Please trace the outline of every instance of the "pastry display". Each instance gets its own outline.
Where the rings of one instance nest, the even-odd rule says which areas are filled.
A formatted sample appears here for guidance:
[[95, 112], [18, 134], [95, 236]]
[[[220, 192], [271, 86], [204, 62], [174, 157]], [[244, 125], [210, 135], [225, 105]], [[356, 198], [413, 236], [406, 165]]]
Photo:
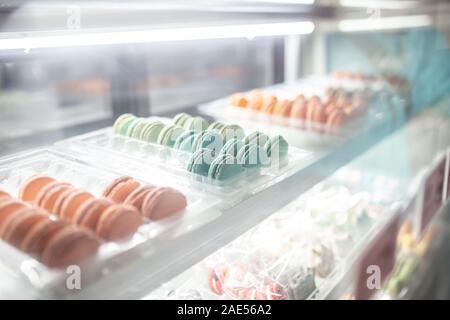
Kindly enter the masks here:
[[[69, 265], [78, 264], [96, 253], [101, 243], [100, 239], [92, 232], [85, 228], [70, 223], [64, 220], [55, 220], [49, 211], [43, 208], [40, 208], [31, 202], [15, 199], [9, 196], [4, 196], [0, 198], [0, 236], [2, 240], [30, 255], [49, 267], [54, 268], [64, 267]], [[39, 191], [36, 187], [46, 180], [41, 177], [30, 184], [31, 185], [23, 190], [26, 199]], [[1, 193], [6, 194], [3, 190]]]
[[178, 156], [184, 162], [184, 169], [196, 175], [219, 181], [223, 181], [238, 175], [246, 169], [252, 169], [271, 166], [280, 167], [286, 164], [288, 156], [289, 146], [285, 138], [279, 135], [272, 137], [258, 131], [252, 132], [246, 135], [243, 129], [238, 125], [215, 122], [209, 124], [203, 119], [199, 117], [193, 117], [185, 113], [180, 113], [174, 117], [170, 124], [162, 124], [159, 120], [140, 118], [127, 114], [121, 115], [115, 122], [113, 127], [114, 133], [132, 138], [167, 147], [174, 151], [179, 151], [184, 154], [190, 154], [187, 158], [182, 155]]
[[312, 95], [307, 97], [303, 94], [299, 94], [293, 100], [275, 96], [270, 94], [266, 95], [258, 90], [253, 90], [247, 95], [240, 93], [234, 94], [230, 99], [230, 106], [249, 109], [270, 116], [275, 116], [289, 119], [298, 120], [302, 122], [321, 125], [312, 129], [318, 130], [322, 127], [327, 128], [328, 131], [332, 131], [341, 127], [347, 122], [366, 111], [370, 97], [369, 92], [358, 90], [347, 90], [343, 88], [333, 87], [329, 87], [322, 98], [316, 95]]

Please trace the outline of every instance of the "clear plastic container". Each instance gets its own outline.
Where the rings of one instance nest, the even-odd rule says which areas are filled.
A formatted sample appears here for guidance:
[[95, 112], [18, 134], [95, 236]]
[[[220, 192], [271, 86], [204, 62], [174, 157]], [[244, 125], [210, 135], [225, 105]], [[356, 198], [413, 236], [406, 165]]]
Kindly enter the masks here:
[[[217, 217], [219, 213], [213, 209], [219, 202], [218, 198], [197, 192], [178, 184], [176, 180], [160, 175], [155, 175], [150, 179], [146, 180], [137, 175], [133, 177], [143, 184], [149, 184], [161, 186], [170, 186], [180, 191], [186, 196], [188, 204], [186, 209], [172, 217], [156, 222], [146, 221], [131, 238], [117, 242], [103, 242], [96, 256], [89, 259], [81, 266], [83, 287], [93, 287], [99, 279], [114, 278], [115, 272], [130, 263], [138, 263], [144, 257], [150, 258], [155, 254], [168, 254], [158, 251], [162, 250], [161, 242], [176, 245], [180, 237], [190, 233]], [[14, 197], [18, 197], [18, 189], [22, 182], [33, 174], [42, 173], [47, 174], [61, 181], [69, 182], [76, 187], [89, 191], [96, 196], [100, 196], [105, 187], [113, 180], [124, 173], [108, 170], [89, 164], [70, 156], [51, 149], [38, 149], [33, 151], [25, 152], [0, 159], [0, 188], [8, 192]], [[0, 287], [1, 297], [8, 298], [61, 298], [74, 293], [67, 289], [65, 285], [67, 275], [64, 270], [50, 269], [4, 242], [0, 240]], [[148, 276], [152, 276], [152, 266], [147, 261]]]
[[137, 173], [145, 177], [152, 177], [155, 171], [164, 172], [165, 176], [175, 179], [188, 188], [192, 187], [205, 193], [217, 195], [224, 199], [224, 206], [231, 205], [246, 198], [250, 195], [260, 191], [272, 183], [310, 164], [313, 158], [311, 152], [290, 146], [287, 159], [279, 165], [273, 165], [265, 166], [254, 169], [244, 169], [242, 173], [228, 179], [221, 181], [189, 172], [186, 167], [191, 154], [167, 147], [115, 134], [111, 128], [106, 128], [62, 141], [57, 146], [73, 152], [88, 162], [104, 163], [109, 166], [113, 166], [132, 175]]
[[354, 80], [348, 81], [338, 80], [328, 77], [320, 77], [316, 76], [300, 80], [290, 84], [283, 84], [262, 88], [261, 93], [274, 95], [280, 98], [293, 100], [300, 93], [309, 96], [316, 95], [324, 99], [326, 87], [340, 87], [350, 90], [359, 90], [370, 89], [376, 94], [369, 102], [369, 106], [365, 112], [352, 118], [339, 128], [330, 128], [323, 124], [287, 117], [272, 115], [246, 108], [235, 107], [230, 105], [230, 96], [197, 106], [200, 111], [217, 119], [222, 119], [240, 124], [250, 123], [259, 124], [264, 128], [271, 127], [284, 134], [290, 143], [300, 147], [306, 143], [326, 146], [336, 144], [357, 133], [375, 121], [379, 121], [386, 117], [397, 117], [405, 112], [405, 100], [394, 92], [384, 83], [368, 83]]

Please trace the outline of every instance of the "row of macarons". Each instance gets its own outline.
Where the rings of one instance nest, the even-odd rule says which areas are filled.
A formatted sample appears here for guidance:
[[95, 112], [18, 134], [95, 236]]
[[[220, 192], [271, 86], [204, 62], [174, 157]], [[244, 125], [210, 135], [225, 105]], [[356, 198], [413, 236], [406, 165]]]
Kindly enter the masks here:
[[367, 106], [367, 98], [363, 93], [359, 94], [350, 94], [337, 90], [327, 90], [326, 98], [322, 99], [316, 95], [308, 97], [302, 94], [298, 95], [295, 99], [285, 99], [272, 95], [265, 95], [259, 90], [253, 90], [247, 95], [240, 93], [234, 94], [230, 99], [230, 105], [236, 107], [242, 108], [264, 113], [268, 115], [272, 115], [291, 118], [321, 124], [331, 128], [337, 128], [343, 125], [347, 121], [365, 111]]
[[[48, 175], [35, 175], [26, 180], [21, 186], [19, 192], [19, 199], [14, 199], [6, 192], [0, 190], [0, 238], [19, 249], [33, 256], [50, 267], [58, 267], [78, 262], [89, 255], [93, 254], [102, 241], [113, 241], [125, 239], [134, 234], [146, 218], [152, 221], [160, 220], [178, 213], [182, 213], [187, 204], [185, 196], [173, 188], [142, 185], [133, 178], [126, 176], [120, 177], [112, 181], [105, 189], [101, 197], [97, 198], [87, 191], [78, 189], [68, 183], [58, 181]], [[69, 244], [61, 249], [62, 244], [58, 244], [58, 250], [64, 250], [57, 255], [54, 249], [44, 250], [49, 242], [63, 231], [63, 240], [54, 240], [66, 242], [66, 237], [72, 238], [72, 234], [78, 235], [79, 243]]]
[[243, 168], [249, 168], [274, 164], [282, 164], [287, 157], [289, 146], [287, 141], [280, 135], [270, 137], [263, 133], [256, 131], [246, 135], [243, 129], [238, 125], [215, 122], [209, 125], [202, 117], [193, 117], [183, 112], [174, 117], [172, 123], [165, 125], [158, 120], [136, 117], [130, 114], [124, 114], [117, 119], [114, 125], [114, 132], [129, 137], [159, 144], [184, 152], [192, 154], [186, 166], [188, 171], [219, 180], [224, 180], [243, 171]]

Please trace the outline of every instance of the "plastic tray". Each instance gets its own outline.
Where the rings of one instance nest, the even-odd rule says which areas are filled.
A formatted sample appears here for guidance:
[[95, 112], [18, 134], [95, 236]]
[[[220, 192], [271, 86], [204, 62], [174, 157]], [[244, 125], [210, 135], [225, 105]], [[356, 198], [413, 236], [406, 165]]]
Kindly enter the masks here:
[[300, 93], [310, 96], [317, 95], [323, 99], [327, 85], [332, 87], [339, 86], [348, 89], [359, 89], [370, 88], [377, 92], [377, 96], [370, 101], [368, 110], [363, 114], [356, 117], [339, 128], [331, 129], [321, 124], [301, 120], [289, 117], [271, 115], [245, 108], [236, 107], [229, 105], [230, 96], [197, 106], [200, 112], [216, 118], [248, 126], [248, 123], [258, 124], [264, 128], [269, 127], [285, 135], [289, 142], [296, 146], [305, 146], [305, 144], [322, 145], [329, 145], [338, 143], [355, 134], [374, 121], [379, 121], [388, 116], [394, 116], [404, 112], [405, 102], [387, 86], [380, 83], [369, 85], [355, 80], [349, 81], [336, 80], [328, 77], [311, 77], [288, 84], [283, 84], [262, 88], [261, 92], [265, 94], [272, 94], [287, 99], [293, 99]]
[[[385, 176], [365, 173], [358, 170], [344, 168], [328, 179], [317, 185], [293, 202], [224, 247], [148, 295], [148, 299], [198, 299], [240, 299], [226, 291], [221, 295], [214, 294], [208, 286], [208, 268], [220, 265], [242, 265], [246, 271], [253, 269], [244, 279], [244, 283], [235, 283], [236, 287], [245, 288], [256, 284], [270, 272], [276, 271], [274, 281], [285, 272], [290, 273], [299, 267], [307, 266], [309, 262], [308, 252], [314, 244], [319, 242], [334, 249], [334, 267], [326, 277], [315, 276], [316, 288], [307, 299], [323, 299], [339, 282], [348, 270], [350, 261], [362, 251], [367, 244], [369, 239], [378, 229], [385, 219], [395, 212], [395, 204], [402, 200], [398, 192], [401, 186], [398, 180]], [[365, 212], [363, 220], [352, 220], [353, 212]], [[351, 235], [351, 239], [347, 240], [340, 237], [341, 232]], [[332, 219], [334, 215], [338, 220]]]
[[194, 187], [198, 190], [210, 194], [214, 194], [227, 199], [226, 203], [230, 205], [239, 200], [253, 193], [259, 192], [274, 181], [282, 178], [286, 175], [297, 170], [310, 163], [313, 158], [311, 152], [290, 146], [287, 159], [281, 166], [271, 166], [255, 169], [245, 170], [240, 174], [224, 181], [220, 181], [188, 172], [185, 167], [191, 154], [167, 147], [138, 140], [115, 134], [111, 128], [106, 128], [62, 141], [57, 146], [73, 152], [87, 161], [97, 163], [104, 162], [105, 165], [126, 171], [131, 175], [138, 173], [145, 177], [151, 177], [155, 175], [155, 171], [163, 171], [165, 176], [176, 179], [186, 187]]
[[[144, 184], [149, 184], [174, 187], [184, 193], [187, 198], [188, 205], [184, 212], [160, 222], [147, 222], [142, 225], [134, 236], [129, 239], [118, 242], [106, 242], [102, 244], [97, 255], [83, 265], [83, 272], [87, 285], [95, 285], [95, 281], [100, 277], [113, 276], [112, 270], [122, 264], [128, 263], [142, 255], [147, 255], [158, 251], [157, 243], [162, 240], [166, 242], [177, 241], [177, 238], [192, 231], [217, 217], [212, 208], [218, 204], [219, 199], [193, 191], [177, 184], [175, 180], [166, 178], [162, 180], [156, 176], [148, 180], [133, 176]], [[19, 187], [23, 180], [36, 173], [45, 173], [62, 181], [70, 182], [76, 187], [87, 190], [96, 196], [100, 196], [107, 184], [123, 173], [101, 169], [50, 149], [38, 149], [33, 151], [21, 153], [0, 159], [0, 188], [5, 190], [13, 196], [17, 197]], [[40, 298], [50, 297], [59, 298], [62, 294], [69, 293], [65, 288], [65, 274], [64, 270], [49, 269], [31, 257], [26, 255], [0, 240], [0, 292], [10, 297], [19, 298], [33, 298], [33, 294]]]

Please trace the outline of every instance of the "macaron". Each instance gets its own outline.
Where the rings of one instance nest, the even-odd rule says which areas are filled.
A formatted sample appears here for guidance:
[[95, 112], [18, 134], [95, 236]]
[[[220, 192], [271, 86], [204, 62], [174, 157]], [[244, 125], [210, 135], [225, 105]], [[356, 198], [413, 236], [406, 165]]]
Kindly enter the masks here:
[[345, 114], [342, 110], [338, 109], [334, 109], [328, 116], [328, 120], [327, 118], [326, 126], [329, 128], [333, 128], [335, 129], [341, 127], [343, 123], [344, 123], [346, 119], [346, 115]]
[[225, 125], [217, 132], [223, 137], [223, 141], [227, 141], [232, 138], [243, 139], [245, 135], [244, 131], [240, 126], [231, 124], [232, 125]]
[[123, 203], [129, 205], [131, 205], [135, 207], [139, 210], [141, 210], [142, 204], [145, 197], [151, 190], [155, 188], [154, 186], [144, 185], [145, 186], [141, 186], [133, 191], [133, 192], [129, 194]]
[[239, 107], [246, 108], [248, 105], [248, 101], [246, 97], [241, 93], [233, 94], [230, 100], [230, 105]]
[[33, 226], [41, 221], [49, 219], [47, 212], [41, 209], [34, 207], [26, 207], [17, 211], [6, 220], [1, 229], [0, 233], [2, 239], [17, 248], [21, 248], [23, 240], [29, 231]]
[[266, 96], [263, 101], [263, 104], [261, 108], [261, 111], [268, 114], [273, 114], [276, 106], [277, 106], [278, 101], [277, 97], [273, 96]]
[[72, 222], [72, 218], [75, 214], [78, 209], [83, 203], [89, 199], [94, 198], [94, 196], [90, 193], [86, 191], [80, 190], [75, 190], [75, 191], [69, 194], [63, 203], [61, 207], [61, 211], [59, 213], [60, 218], [65, 219]]
[[74, 188], [71, 184], [62, 182], [53, 182], [44, 187], [39, 193], [37, 197], [35, 202], [39, 207], [43, 208], [51, 213], [55, 213], [53, 211], [56, 201], [66, 190], [70, 190]]
[[8, 219], [10, 215], [13, 215], [16, 211], [26, 207], [28, 206], [28, 204], [24, 202], [18, 201], [12, 198], [8, 198], [4, 197], [0, 199], [0, 228], [1, 228], [4, 222], [4, 221]]
[[199, 149], [193, 153], [187, 165], [187, 170], [190, 172], [207, 177], [208, 175], [209, 168], [211, 163], [215, 157], [215, 154], [213, 150], [209, 149]]
[[221, 122], [216, 121], [216, 122], [211, 123], [208, 127], [207, 130], [210, 131], [214, 131], [218, 133], [219, 133], [221, 129], [226, 125]]
[[105, 240], [114, 241], [126, 238], [135, 233], [142, 222], [141, 213], [134, 207], [129, 205], [119, 204], [113, 204], [105, 209], [102, 213], [96, 225], [96, 234]]
[[122, 132], [122, 128], [126, 122], [131, 120], [135, 118], [135, 116], [129, 113], [124, 113], [126, 114], [123, 114], [117, 118], [113, 125], [113, 129], [114, 133], [121, 134]]
[[237, 175], [243, 171], [243, 169], [241, 165], [237, 163], [237, 161], [235, 157], [229, 154], [221, 154], [213, 160], [208, 171], [208, 175], [210, 178], [222, 181]]
[[173, 147], [177, 138], [184, 132], [183, 128], [179, 126], [172, 124], [164, 127], [160, 132], [158, 136], [157, 143], [161, 145], [169, 147]]
[[152, 220], [160, 220], [168, 217], [186, 208], [187, 204], [186, 198], [183, 194], [176, 190], [168, 187], [157, 187], [147, 194], [143, 202], [141, 211], [144, 217], [148, 218]]
[[244, 167], [249, 168], [257, 167], [261, 165], [264, 165], [268, 163], [268, 158], [264, 149], [257, 144], [253, 143], [251, 144], [246, 144], [242, 147], [238, 153], [237, 157], [238, 163], [243, 165]]
[[287, 99], [285, 99], [278, 102], [274, 110], [274, 115], [282, 116], [286, 117], [290, 115], [292, 107], [292, 101]]
[[117, 178], [110, 183], [105, 189], [102, 195], [107, 198], [111, 199], [114, 202], [120, 203], [124, 201], [127, 196], [140, 186], [140, 183], [134, 179], [128, 176], [123, 176], [118, 178]]
[[19, 199], [26, 201], [34, 201], [36, 197], [43, 187], [50, 183], [55, 182], [56, 180], [46, 175], [34, 175], [23, 182], [19, 190]]
[[192, 150], [195, 151], [201, 149], [210, 149], [214, 151], [216, 153], [220, 152], [220, 151], [223, 146], [223, 139], [222, 135], [212, 131], [202, 131], [196, 135], [193, 141]]
[[306, 120], [307, 112], [307, 102], [306, 98], [302, 95], [299, 95], [294, 101], [293, 105], [292, 106], [290, 116], [294, 118], [297, 118], [302, 120]]
[[207, 129], [209, 125], [209, 124], [206, 120], [201, 117], [191, 117], [184, 123], [183, 127], [187, 130], [194, 130], [198, 132], [200, 132]]
[[140, 140], [144, 129], [148, 124], [150, 121], [147, 119], [143, 118], [139, 118], [135, 125], [134, 125], [132, 130], [129, 135], [130, 138], [138, 139]]
[[233, 138], [233, 139], [227, 141], [222, 148], [220, 152], [220, 154], [228, 154], [233, 156], [236, 157], [240, 149], [242, 148], [243, 144], [242, 140], [238, 140], [240, 139]]
[[11, 198], [10, 194], [5, 191], [0, 189], [0, 198], [2, 197], [6, 197]]
[[65, 267], [69, 265], [79, 264], [79, 263], [96, 253], [100, 245], [99, 239], [93, 234], [84, 229], [82, 229], [75, 227], [66, 227], [52, 236], [45, 247], [40, 258], [41, 262], [50, 267], [54, 268]]
[[264, 148], [268, 157], [283, 160], [287, 157], [288, 153], [289, 146], [287, 141], [280, 135], [278, 135], [271, 137], [266, 143], [264, 147]]
[[176, 149], [187, 152], [192, 152], [192, 148], [193, 144], [196, 134], [197, 134], [195, 130], [187, 130], [179, 136], [175, 142], [174, 147]]
[[151, 143], [157, 143], [158, 138], [160, 133], [164, 127], [163, 123], [159, 121], [147, 121], [142, 129], [141, 134], [139, 138], [144, 141]]
[[249, 103], [248, 107], [253, 110], [258, 111], [262, 108], [263, 100], [263, 96], [260, 90], [254, 90], [250, 92], [249, 97]]
[[262, 147], [264, 146], [267, 141], [268, 141], [269, 137], [263, 133], [256, 131], [255, 131], [245, 137], [243, 141], [244, 145], [251, 144], [257, 144]]
[[137, 131], [136, 128], [138, 128], [140, 123], [144, 120], [143, 119], [138, 117], [134, 117], [136, 118], [133, 118], [122, 127], [122, 135], [124, 135], [128, 137], [133, 137], [135, 131]]
[[102, 214], [105, 209], [114, 204], [112, 201], [106, 198], [90, 198], [81, 205], [80, 206], [72, 218], [72, 222], [77, 225], [84, 227], [91, 230], [91, 231], [96, 232], [97, 223]]
[[65, 228], [69, 227], [70, 223], [66, 221], [62, 220], [57, 220], [45, 219], [40, 221], [31, 227], [24, 238], [21, 245], [21, 250], [39, 259], [44, 249], [51, 238], [57, 233]]
[[187, 120], [191, 118], [192, 118], [189, 114], [185, 113], [178, 113], [173, 119], [173, 123], [176, 125], [183, 127]]

